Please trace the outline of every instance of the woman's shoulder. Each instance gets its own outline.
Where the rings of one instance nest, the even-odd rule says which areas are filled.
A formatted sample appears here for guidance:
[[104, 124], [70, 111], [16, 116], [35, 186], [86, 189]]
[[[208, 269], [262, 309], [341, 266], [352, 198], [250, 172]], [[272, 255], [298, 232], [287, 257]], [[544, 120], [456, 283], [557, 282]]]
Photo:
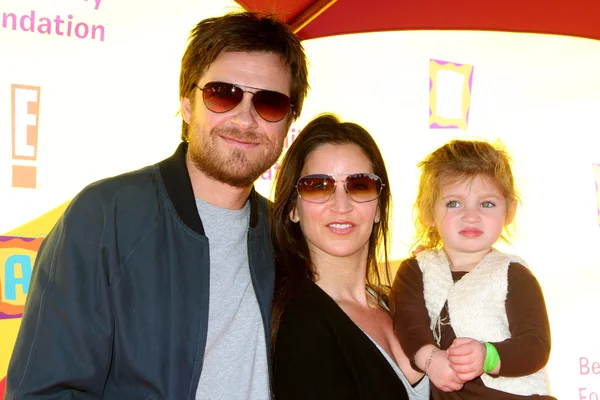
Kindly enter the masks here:
[[345, 328], [347, 324], [343, 316], [339, 313], [343, 313], [334, 301], [317, 285], [311, 281], [307, 281], [301, 285], [295, 297], [286, 306], [281, 317], [277, 340], [280, 341], [281, 337], [310, 339], [322, 341], [324, 343], [335, 339], [335, 332]]
[[321, 314], [323, 311], [328, 309], [332, 300], [315, 283], [307, 279], [299, 287], [297, 292], [284, 309], [283, 317], [292, 315], [301, 316], [315, 316]]

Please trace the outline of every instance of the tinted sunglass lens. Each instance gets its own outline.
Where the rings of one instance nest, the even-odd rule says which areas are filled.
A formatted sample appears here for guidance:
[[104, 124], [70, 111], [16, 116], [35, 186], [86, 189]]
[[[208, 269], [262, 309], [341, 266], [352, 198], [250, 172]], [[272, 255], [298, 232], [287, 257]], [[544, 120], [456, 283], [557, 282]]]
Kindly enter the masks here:
[[238, 105], [243, 100], [243, 91], [239, 88], [230, 84], [219, 82], [209, 82], [204, 87], [202, 91], [203, 95], [203, 100], [207, 108], [211, 111], [217, 113], [222, 113], [230, 111]]
[[325, 175], [310, 175], [301, 178], [298, 182], [297, 189], [299, 194], [302, 199], [309, 202], [320, 203], [326, 202], [331, 196], [335, 188], [335, 181], [332, 177]]
[[273, 91], [262, 90], [255, 93], [253, 99], [254, 108], [262, 118], [269, 122], [277, 122], [283, 119], [289, 111], [291, 102], [289, 97], [281, 93]]
[[366, 202], [374, 200], [379, 196], [381, 189], [381, 180], [376, 175], [368, 174], [355, 174], [347, 176], [346, 180], [346, 188], [351, 198], [357, 202]]

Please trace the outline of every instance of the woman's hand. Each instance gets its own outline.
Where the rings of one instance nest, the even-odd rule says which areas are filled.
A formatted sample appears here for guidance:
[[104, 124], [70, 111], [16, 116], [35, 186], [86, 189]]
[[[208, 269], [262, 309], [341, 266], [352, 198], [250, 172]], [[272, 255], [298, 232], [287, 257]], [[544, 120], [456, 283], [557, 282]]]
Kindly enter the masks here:
[[441, 390], [447, 392], [461, 390], [465, 381], [459, 378], [455, 371], [450, 367], [447, 352], [443, 350], [438, 350], [433, 353], [433, 356], [425, 369], [431, 383]]

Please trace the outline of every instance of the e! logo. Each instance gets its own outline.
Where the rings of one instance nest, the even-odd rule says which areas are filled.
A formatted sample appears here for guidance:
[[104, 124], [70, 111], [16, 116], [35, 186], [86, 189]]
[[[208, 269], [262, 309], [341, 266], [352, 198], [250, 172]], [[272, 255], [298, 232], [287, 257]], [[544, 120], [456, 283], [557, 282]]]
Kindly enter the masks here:
[[24, 188], [36, 188], [37, 184], [37, 158], [38, 136], [39, 116], [40, 94], [40, 87], [36, 87], [12, 84], [11, 89], [12, 119], [12, 158], [13, 162], [12, 171], [12, 186]]

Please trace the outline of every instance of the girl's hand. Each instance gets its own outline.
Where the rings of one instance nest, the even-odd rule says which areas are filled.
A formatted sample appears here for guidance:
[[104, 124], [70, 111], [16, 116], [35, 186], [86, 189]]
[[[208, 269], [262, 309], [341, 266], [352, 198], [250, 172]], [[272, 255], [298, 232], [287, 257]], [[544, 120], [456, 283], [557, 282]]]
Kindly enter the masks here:
[[457, 374], [458, 378], [466, 382], [474, 379], [483, 374], [483, 367], [486, 356], [486, 348], [484, 344], [477, 340], [470, 338], [456, 338], [448, 349], [448, 359], [450, 368]]
[[429, 376], [430, 382], [436, 386], [439, 389], [446, 392], [456, 391], [462, 389], [465, 380], [461, 379], [454, 370], [450, 367], [447, 352], [443, 350], [440, 350], [435, 353], [427, 370], [427, 375]]

